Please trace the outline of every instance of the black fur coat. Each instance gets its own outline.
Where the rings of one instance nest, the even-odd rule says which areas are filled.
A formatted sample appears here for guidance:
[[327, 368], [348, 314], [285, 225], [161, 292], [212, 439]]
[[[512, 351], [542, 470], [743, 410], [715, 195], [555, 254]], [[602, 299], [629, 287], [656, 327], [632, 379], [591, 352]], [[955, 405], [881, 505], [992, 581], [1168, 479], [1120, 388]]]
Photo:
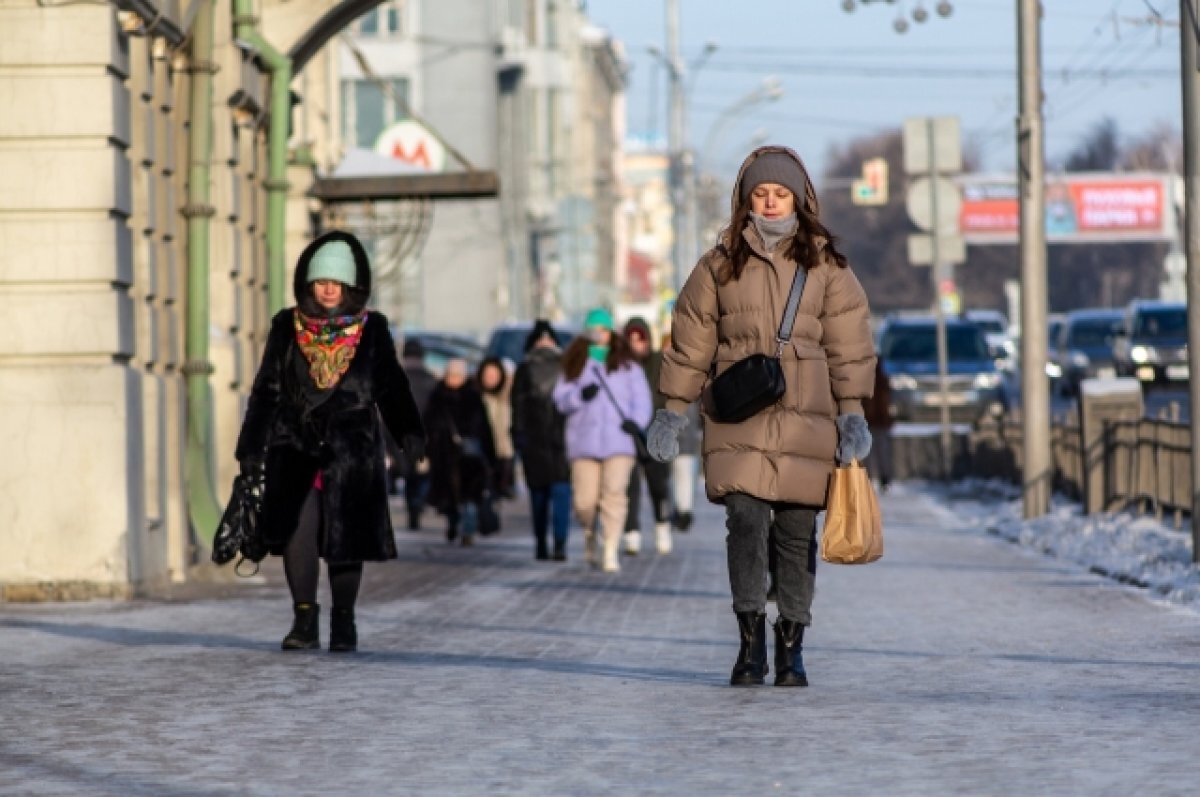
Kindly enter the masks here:
[[[295, 342], [293, 310], [286, 309], [274, 316], [235, 452], [239, 461], [263, 459], [267, 473], [261, 525], [270, 553], [280, 555], [294, 532], [302, 505], [320, 471], [322, 478], [323, 533], [320, 540], [321, 556], [331, 563], [385, 560], [397, 556], [389, 510], [382, 422], [398, 442], [411, 435], [424, 437], [421, 419], [384, 316], [369, 311], [353, 361], [336, 386], [327, 392], [315, 391], [302, 353]], [[370, 285], [366, 255], [356, 238], [336, 231], [315, 240], [302, 255], [296, 271], [296, 292], [299, 303], [307, 300], [307, 266], [316, 247], [335, 236], [349, 242], [358, 262], [358, 290], [350, 293], [351, 302], [364, 301]]]

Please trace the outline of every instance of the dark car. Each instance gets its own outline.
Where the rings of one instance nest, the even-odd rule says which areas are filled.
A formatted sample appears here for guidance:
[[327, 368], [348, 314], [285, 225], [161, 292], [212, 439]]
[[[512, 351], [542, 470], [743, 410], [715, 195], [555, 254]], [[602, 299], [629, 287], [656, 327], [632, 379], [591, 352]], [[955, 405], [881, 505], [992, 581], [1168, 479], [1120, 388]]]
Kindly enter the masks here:
[[1115, 376], [1113, 349], [1123, 316], [1123, 311], [1112, 309], [1082, 309], [1071, 312], [1066, 316], [1049, 360], [1060, 378], [1061, 391], [1067, 395], [1078, 395], [1079, 386], [1083, 379], [1097, 377], [1102, 378]]
[[469, 336], [458, 333], [418, 330], [401, 331], [393, 328], [393, 336], [401, 350], [407, 340], [419, 340], [424, 350], [424, 364], [429, 370], [440, 378], [444, 372], [446, 363], [452, 359], [464, 359], [472, 373], [484, 357], [484, 348], [474, 339]]
[[1114, 347], [1114, 363], [1117, 376], [1133, 376], [1145, 385], [1186, 383], [1189, 378], [1187, 343], [1187, 306], [1181, 303], [1141, 300], [1134, 300], [1126, 311]]
[[[527, 338], [533, 327], [532, 321], [524, 323], [509, 323], [496, 327], [492, 332], [486, 348], [486, 357], [498, 357], [516, 365], [523, 361], [525, 355], [524, 348]], [[560, 347], [565, 349], [578, 333], [577, 330], [564, 326], [553, 324], [555, 335]]]
[[[893, 403], [897, 419], [908, 421], [940, 419], [943, 398], [940, 387], [935, 319], [922, 316], [889, 318], [883, 322], [879, 332], [879, 353], [891, 386]], [[1002, 377], [991, 354], [982, 330], [974, 323], [958, 320], [946, 320], [948, 364], [948, 389], [945, 399], [953, 421], [973, 422], [988, 414], [1000, 414], [1008, 407]]]

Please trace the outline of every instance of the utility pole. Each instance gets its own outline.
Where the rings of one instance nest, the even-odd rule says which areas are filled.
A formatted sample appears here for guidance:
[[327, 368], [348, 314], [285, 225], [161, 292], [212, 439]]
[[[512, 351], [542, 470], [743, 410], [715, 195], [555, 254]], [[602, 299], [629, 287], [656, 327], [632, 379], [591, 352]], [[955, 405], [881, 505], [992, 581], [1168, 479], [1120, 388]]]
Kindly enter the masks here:
[[1200, 371], [1200, 264], [1200, 214], [1196, 204], [1200, 199], [1200, 134], [1196, 114], [1200, 112], [1200, 76], [1197, 71], [1200, 66], [1197, 59], [1198, 35], [1200, 27], [1195, 0], [1180, 0], [1182, 105], [1184, 145], [1185, 222], [1186, 292], [1188, 311], [1188, 340], [1189, 380], [1189, 421], [1192, 431], [1191, 459], [1192, 561], [1200, 564], [1200, 436], [1196, 432], [1200, 409], [1200, 388], [1195, 377]]
[[665, 0], [668, 72], [670, 79], [670, 108], [668, 134], [669, 166], [669, 185], [673, 211], [672, 286], [677, 292], [681, 288], [691, 264], [686, 262], [690, 248], [688, 240], [690, 232], [689, 213], [688, 189], [686, 142], [686, 121], [684, 69], [680, 53], [680, 0]]
[[933, 292], [936, 327], [935, 334], [938, 366], [940, 406], [941, 480], [949, 481], [953, 473], [953, 448], [949, 399], [948, 348], [945, 309], [941, 293], [941, 283], [952, 271], [952, 266], [943, 262], [939, 244], [943, 233], [936, 222], [940, 219], [936, 186], [938, 178], [938, 160], [936, 152], [935, 124], [933, 118], [927, 118], [926, 123], [926, 134], [928, 141], [928, 155], [931, 180], [935, 185], [930, 192], [930, 214], [935, 223], [931, 241], [931, 275], [933, 279]]
[[1051, 469], [1049, 386], [1045, 370], [1047, 355], [1047, 282], [1044, 195], [1044, 153], [1043, 100], [1040, 57], [1041, 0], [1018, 0], [1019, 97], [1018, 136], [1018, 183], [1020, 207], [1020, 229], [1022, 416], [1024, 453], [1023, 470], [1023, 514], [1026, 519], [1040, 517], [1049, 510]]

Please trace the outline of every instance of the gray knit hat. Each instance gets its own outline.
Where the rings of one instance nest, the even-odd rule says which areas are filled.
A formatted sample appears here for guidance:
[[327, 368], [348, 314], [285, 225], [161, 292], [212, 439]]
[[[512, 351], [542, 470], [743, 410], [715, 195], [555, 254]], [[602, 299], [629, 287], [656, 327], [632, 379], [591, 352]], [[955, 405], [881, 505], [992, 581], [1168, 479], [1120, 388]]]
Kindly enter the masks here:
[[775, 183], [787, 187], [795, 196], [798, 203], [803, 202], [806, 195], [807, 176], [801, 164], [790, 156], [782, 152], [767, 152], [755, 159], [744, 172], [740, 187], [740, 200], [744, 202], [756, 186], [763, 183]]

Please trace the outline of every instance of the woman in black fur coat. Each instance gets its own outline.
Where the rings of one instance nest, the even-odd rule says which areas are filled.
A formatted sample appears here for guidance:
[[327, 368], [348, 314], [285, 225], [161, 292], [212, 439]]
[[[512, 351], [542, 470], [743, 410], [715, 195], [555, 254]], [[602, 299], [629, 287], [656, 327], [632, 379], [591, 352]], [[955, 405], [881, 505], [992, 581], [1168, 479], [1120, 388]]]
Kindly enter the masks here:
[[244, 472], [264, 472], [265, 486], [260, 526], [270, 553], [284, 557], [285, 571], [294, 602], [294, 625], [281, 644], [284, 650], [319, 648], [319, 609], [316, 599], [320, 557], [326, 560], [333, 601], [329, 650], [352, 651], [357, 647], [354, 607], [365, 561], [380, 561], [397, 557], [388, 503], [384, 425], [415, 462], [423, 455], [425, 437], [421, 419], [383, 314], [365, 309], [372, 283], [367, 255], [361, 243], [349, 233], [334, 230], [314, 240], [300, 256], [294, 278], [295, 307], [282, 310], [272, 320], [263, 358], [253, 386], [235, 453]]

